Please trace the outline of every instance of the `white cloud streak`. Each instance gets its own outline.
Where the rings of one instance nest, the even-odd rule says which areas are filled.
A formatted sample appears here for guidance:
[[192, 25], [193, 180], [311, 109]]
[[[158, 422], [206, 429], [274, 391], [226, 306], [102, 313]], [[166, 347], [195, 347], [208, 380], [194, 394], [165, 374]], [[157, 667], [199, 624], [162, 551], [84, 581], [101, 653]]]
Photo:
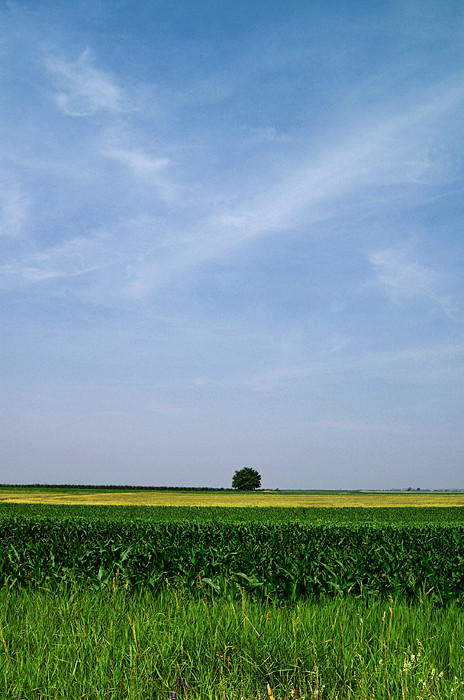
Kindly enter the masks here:
[[114, 251], [112, 256], [108, 258], [109, 243], [104, 240], [104, 236], [95, 236], [91, 238], [81, 237], [72, 239], [62, 244], [52, 247], [47, 250], [39, 251], [30, 256], [27, 264], [21, 261], [0, 266], [4, 276], [4, 281], [15, 281], [21, 285], [54, 279], [73, 278], [97, 271], [115, 264], [119, 257]]
[[55, 57], [49, 57], [45, 64], [58, 90], [55, 94], [55, 100], [58, 107], [66, 116], [85, 117], [101, 112], [105, 112], [116, 115], [125, 111], [127, 107], [124, 93], [115, 83], [109, 75], [93, 67], [90, 50], [86, 49], [75, 62], [71, 62]]
[[15, 238], [22, 235], [25, 224], [29, 217], [30, 201], [21, 188], [8, 173], [4, 172], [0, 178], [0, 236]]
[[312, 226], [322, 219], [347, 216], [357, 200], [362, 200], [373, 186], [382, 188], [394, 185], [416, 184], [430, 165], [430, 160], [417, 156], [423, 146], [421, 128], [429, 128], [429, 122], [461, 104], [464, 98], [462, 75], [459, 80], [436, 89], [420, 103], [373, 126], [369, 119], [359, 125], [357, 130], [341, 140], [317, 159], [301, 164], [282, 177], [276, 185], [263, 192], [257, 189], [252, 197], [246, 198], [235, 207], [219, 210], [194, 227], [191, 241], [177, 254], [170, 259], [148, 260], [135, 271], [133, 283], [128, 286], [128, 294], [140, 299], [172, 275], [183, 273], [189, 269], [227, 256], [248, 243], [279, 231], [283, 232], [298, 225]]
[[441, 274], [429, 267], [423, 265], [417, 260], [412, 258], [411, 253], [407, 250], [408, 246], [403, 244], [390, 248], [376, 251], [370, 254], [369, 261], [372, 265], [375, 279], [374, 285], [390, 298], [394, 303], [409, 302], [419, 298], [424, 299], [438, 306], [446, 315], [451, 315], [454, 309], [452, 301], [448, 295], [442, 293], [443, 280]]
[[147, 154], [141, 151], [118, 148], [108, 149], [108, 155], [128, 166], [135, 176], [144, 179], [146, 178], [151, 179], [167, 168], [169, 164], [169, 159], [165, 158], [157, 158], [151, 157]]
[[[133, 190], [138, 182], [148, 183], [164, 202], [184, 207], [184, 221], [154, 216], [148, 208], [128, 216], [126, 221], [107, 222], [103, 239], [95, 247], [95, 231], [91, 230], [88, 237], [79, 236], [60, 246], [52, 246], [2, 269], [11, 282], [14, 278], [31, 281], [52, 276], [66, 278], [102, 268], [101, 259], [114, 260], [114, 249], [121, 246], [121, 231], [137, 220], [137, 237], [126, 237], [126, 250], [116, 261], [120, 266], [114, 295], [140, 300], [188, 271], [227, 257], [252, 242], [300, 226], [310, 235], [320, 220], [348, 217], [353, 208], [364, 206], [368, 214], [370, 198], [367, 194], [374, 187], [379, 191], [392, 185], [417, 184], [431, 166], [430, 159], [424, 156], [428, 129], [438, 119], [461, 104], [464, 97], [463, 81], [461, 74], [423, 95], [422, 99], [400, 111], [395, 111], [378, 123], [373, 123], [373, 118], [365, 114], [351, 133], [334, 139], [334, 145], [317, 156], [308, 155], [292, 166], [287, 165], [278, 181], [263, 190], [258, 180], [253, 183], [251, 192], [242, 193], [243, 185], [238, 172], [234, 192], [220, 192], [209, 213], [197, 211], [192, 218], [187, 215], [189, 200], [179, 201], [179, 193], [188, 189], [166, 177], [173, 164], [172, 158], [158, 157], [149, 149], [131, 147], [124, 135], [110, 142], [103, 133], [99, 133], [100, 157], [118, 164], [127, 172], [128, 184]], [[127, 102], [124, 92], [112, 77], [94, 67], [90, 53], [88, 49], [74, 63], [53, 57], [47, 59], [46, 65], [59, 90], [54, 99], [65, 115], [82, 117], [103, 113], [117, 121], [126, 110]], [[397, 253], [380, 250], [372, 254], [371, 259], [380, 286], [394, 299], [425, 295], [449, 311], [449, 301], [437, 294], [437, 278], [428, 270], [413, 266]], [[201, 163], [195, 162], [185, 174], [188, 181], [197, 183], [190, 194], [193, 212], [195, 198], [198, 194], [207, 201], [209, 183], [201, 178]], [[11, 197], [6, 219], [11, 231], [20, 224], [20, 204]], [[237, 203], [225, 206], [224, 201]]]
[[178, 188], [168, 179], [166, 171], [168, 171], [170, 164], [170, 159], [166, 157], [157, 157], [141, 149], [129, 148], [120, 142], [116, 145], [109, 145], [103, 148], [103, 155], [127, 168], [131, 176], [140, 183], [150, 186], [160, 199], [168, 203], [173, 203], [176, 197]]

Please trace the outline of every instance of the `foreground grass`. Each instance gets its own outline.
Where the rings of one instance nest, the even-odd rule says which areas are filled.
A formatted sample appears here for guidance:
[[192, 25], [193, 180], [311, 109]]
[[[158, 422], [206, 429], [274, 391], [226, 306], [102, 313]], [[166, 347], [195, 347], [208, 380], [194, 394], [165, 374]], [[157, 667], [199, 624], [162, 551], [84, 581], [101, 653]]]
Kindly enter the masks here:
[[56, 595], [42, 591], [10, 592], [3, 588], [0, 592], [0, 698], [71, 700], [94, 699], [130, 700], [134, 698], [177, 700], [183, 698], [256, 700], [265, 696], [268, 683], [274, 698], [318, 698], [343, 700], [464, 697], [464, 617], [458, 607], [437, 608], [426, 599], [413, 606], [394, 600], [367, 602], [352, 598], [279, 607], [250, 602], [184, 598], [180, 592], [169, 591], [160, 596], [132, 595], [114, 589], [105, 592], [77, 591]]

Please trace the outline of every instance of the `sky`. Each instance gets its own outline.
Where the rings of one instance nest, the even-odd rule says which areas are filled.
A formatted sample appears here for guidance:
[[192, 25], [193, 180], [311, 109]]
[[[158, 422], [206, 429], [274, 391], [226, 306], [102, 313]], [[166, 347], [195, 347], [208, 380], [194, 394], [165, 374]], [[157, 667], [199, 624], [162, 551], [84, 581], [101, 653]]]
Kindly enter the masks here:
[[0, 483], [112, 484], [230, 487], [234, 471], [248, 465], [261, 473], [263, 488], [314, 489], [464, 488], [464, 138], [464, 7], [461, 0], [233, 0], [0, 0]]

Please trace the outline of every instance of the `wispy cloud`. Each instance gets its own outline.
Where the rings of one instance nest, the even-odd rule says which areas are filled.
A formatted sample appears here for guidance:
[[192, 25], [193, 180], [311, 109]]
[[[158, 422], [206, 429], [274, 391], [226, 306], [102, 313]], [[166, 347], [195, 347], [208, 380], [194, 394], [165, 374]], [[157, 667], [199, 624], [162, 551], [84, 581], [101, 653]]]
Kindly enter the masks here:
[[94, 67], [90, 50], [86, 49], [76, 61], [72, 62], [53, 56], [47, 58], [45, 64], [52, 78], [57, 90], [54, 96], [58, 108], [66, 115], [76, 117], [83, 117], [92, 115], [99, 112], [107, 112], [113, 114], [119, 114], [127, 109], [127, 104], [123, 91], [115, 82], [110, 75]]
[[103, 235], [96, 235], [92, 237], [82, 237], [74, 238], [61, 244], [35, 252], [29, 255], [26, 261], [22, 260], [0, 266], [4, 283], [12, 282], [21, 285], [48, 280], [78, 277], [115, 264], [118, 259], [118, 255], [115, 251], [109, 256], [109, 246]]
[[[391, 188], [408, 185], [415, 187], [426, 177], [426, 171], [433, 170], [433, 160], [426, 155], [427, 133], [431, 125], [447, 111], [456, 108], [464, 98], [464, 86], [460, 78], [426, 91], [419, 103], [394, 112], [376, 124], [369, 113], [347, 134], [336, 134], [333, 144], [318, 156], [308, 155], [282, 169], [280, 179], [264, 188], [256, 181], [252, 192], [240, 193], [240, 183], [231, 204], [220, 203], [209, 216], [189, 224], [190, 237], [185, 237], [182, 246], [172, 248], [173, 257], [159, 259], [148, 254], [139, 268], [132, 271], [134, 282], [126, 289], [136, 298], [142, 297], [174, 275], [233, 254], [240, 248], [277, 232], [281, 235], [299, 226], [306, 229], [306, 236], [317, 235], [317, 222], [350, 217], [356, 209], [363, 217], [371, 215], [372, 201], [378, 203], [384, 198], [384, 207], [404, 194]], [[373, 257], [372, 263], [384, 268], [385, 288], [399, 287], [406, 262], [383, 259], [380, 252], [378, 258]], [[417, 295], [429, 289], [428, 296], [434, 298], [429, 286], [433, 276], [431, 271], [419, 269], [409, 269], [411, 294]], [[436, 296], [435, 300], [449, 312], [447, 298]], [[434, 290], [438, 282], [434, 279]]]
[[353, 347], [348, 341], [336, 350], [331, 350], [330, 341], [316, 352], [307, 349], [305, 358], [291, 354], [284, 358], [279, 357], [274, 348], [278, 342], [270, 333], [266, 343], [268, 351], [265, 359], [252, 368], [248, 367], [233, 371], [228, 370], [223, 376], [210, 376], [197, 377], [191, 382], [194, 387], [215, 387], [231, 393], [265, 395], [278, 395], [294, 389], [295, 385], [303, 387], [306, 392], [317, 387], [316, 391], [320, 391], [322, 386], [334, 383], [358, 381], [405, 381], [421, 385], [432, 379], [443, 382], [450, 376], [450, 368], [453, 364], [460, 366], [464, 352], [464, 342], [460, 339], [456, 341], [431, 343], [427, 345], [415, 345], [391, 350], [361, 351]]
[[373, 252], [369, 256], [369, 261], [372, 265], [374, 277], [374, 286], [385, 294], [395, 303], [408, 302], [418, 299], [424, 299], [439, 307], [442, 311], [449, 315], [455, 310], [450, 296], [442, 292], [443, 278], [439, 272], [420, 263], [416, 256], [412, 255], [411, 245], [403, 244]]
[[132, 148], [126, 145], [122, 139], [115, 143], [110, 143], [102, 148], [103, 155], [127, 168], [131, 176], [141, 184], [149, 185], [163, 201], [170, 203], [174, 202], [179, 187], [169, 179], [167, 173], [171, 162], [169, 158], [165, 157], [157, 157], [151, 153], [138, 148]]
[[383, 433], [397, 435], [395, 434], [413, 435], [418, 434], [420, 431], [413, 427], [400, 422], [396, 423], [384, 423], [370, 422], [362, 420], [356, 421], [345, 421], [330, 420], [326, 421], [311, 422], [308, 426], [314, 429], [338, 432], [357, 433]]
[[24, 226], [29, 217], [30, 201], [29, 197], [23, 192], [20, 186], [8, 172], [0, 173], [0, 236], [10, 237], [14, 238], [22, 234]]
[[[217, 191], [217, 203], [213, 202], [209, 213], [197, 213], [192, 202], [193, 217], [186, 215], [182, 222], [151, 215], [149, 209], [138, 215], [106, 226], [107, 235], [95, 247], [94, 232], [85, 237], [33, 254], [35, 260], [24, 260], [24, 279], [43, 279], [43, 275], [75, 276], [79, 270], [91, 271], [101, 267], [100, 258], [112, 259], [122, 229], [127, 229], [127, 222], [137, 220], [136, 235], [126, 239], [126, 248], [117, 282], [117, 295], [139, 300], [188, 271], [233, 255], [242, 247], [276, 233], [282, 236], [291, 228], [301, 227], [306, 238], [317, 234], [319, 221], [349, 217], [355, 208], [368, 215], [372, 198], [369, 194], [375, 184], [377, 196], [393, 184], [416, 184], [424, 168], [431, 168], [430, 160], [417, 158], [423, 146], [420, 127], [458, 105], [463, 98], [464, 88], [454, 81], [426, 93], [420, 104], [395, 113], [374, 125], [369, 115], [347, 134], [336, 136], [332, 145], [317, 156], [307, 155], [283, 168], [279, 178], [264, 188], [258, 179], [245, 192], [238, 172], [235, 182], [236, 190], [228, 193]], [[92, 66], [89, 53], [85, 52], [75, 64], [55, 59], [48, 59], [49, 69], [68, 85], [60, 103], [67, 114], [86, 115], [103, 109], [116, 115], [123, 110], [124, 96], [112, 79]], [[377, 286], [396, 301], [421, 297], [434, 301], [448, 314], [451, 310], [450, 300], [440, 292], [440, 274], [408, 258], [406, 249], [380, 249], [370, 255]], [[102, 156], [119, 164], [128, 172], [132, 182], [143, 181], [151, 185], [166, 202], [174, 202], [174, 195], [183, 190], [182, 183], [167, 179], [166, 174], [172, 164], [170, 159], [130, 145], [123, 132], [120, 137], [108, 139], [103, 132], [99, 136]], [[208, 181], [202, 181], [197, 162], [189, 174], [191, 180], [199, 179], [191, 198], [198, 193], [206, 198]], [[92, 251], [96, 252], [96, 261], [91, 261]], [[83, 265], [83, 248], [86, 260]]]
[[153, 157], [139, 150], [134, 150], [119, 148], [112, 148], [107, 151], [108, 155], [128, 166], [133, 173], [138, 177], [151, 179], [167, 168], [169, 164], [169, 159], [165, 158], [159, 158]]
[[[162, 153], [158, 147], [159, 135], [155, 128], [132, 119], [143, 107], [127, 97], [116, 76], [97, 67], [90, 50], [86, 49], [75, 61], [50, 54], [44, 63], [55, 87], [54, 100], [64, 115], [79, 117], [105, 114], [112, 123], [124, 119], [124, 128], [105, 131], [98, 123], [86, 142], [95, 150], [87, 155], [95, 187], [101, 184], [109, 205], [108, 185], [111, 163], [121, 191], [134, 193], [124, 221], [107, 221], [104, 241], [95, 249], [95, 227], [85, 226], [89, 233], [76, 236], [77, 244], [66, 242], [66, 265], [61, 246], [47, 246], [23, 258], [24, 278], [41, 279], [41, 273], [32, 274], [31, 270], [47, 268], [74, 277], [77, 270], [100, 269], [100, 256], [113, 260], [114, 247], [118, 248], [120, 233], [128, 221], [137, 221], [137, 236], [126, 236], [126, 248], [117, 282], [116, 294], [139, 300], [189, 271], [232, 256], [243, 247], [272, 235], [286, 236], [289, 230], [299, 228], [306, 239], [317, 234], [319, 221], [349, 219], [354, 211], [370, 217], [372, 204], [383, 199], [385, 208], [396, 197], [401, 186], [417, 187], [423, 182], [430, 182], [435, 165], [429, 137], [430, 131], [450, 112], [463, 103], [464, 93], [462, 74], [457, 74], [409, 97], [400, 109], [397, 102], [370, 110], [365, 107], [356, 120], [352, 114], [349, 127], [324, 140], [325, 148], [314, 149], [309, 133], [306, 148], [297, 159], [283, 155], [280, 168], [277, 155], [273, 179], [266, 171], [266, 159], [253, 163], [253, 176], [249, 176], [241, 163], [233, 164], [231, 177], [224, 183], [216, 182], [204, 172], [201, 147], [186, 157], [190, 145], [181, 130], [170, 131]], [[439, 281], [430, 269], [414, 267], [397, 253], [381, 249], [370, 256], [378, 285], [393, 298], [429, 297], [449, 313], [449, 300], [439, 293]], [[5, 201], [4, 228], [11, 232], [19, 230], [26, 203], [13, 188]], [[177, 206], [177, 213], [158, 211], [155, 204], [160, 202]], [[224, 130], [224, 142], [218, 144], [215, 156], [220, 161], [221, 149], [228, 150], [227, 134]], [[82, 264], [82, 240], [88, 239], [86, 263]], [[177, 167], [174, 154], [183, 152], [183, 167]], [[82, 160], [76, 159], [75, 170], [82, 171]], [[82, 201], [76, 205], [85, 211], [86, 202]], [[200, 126], [201, 137], [207, 142], [207, 137]], [[95, 251], [95, 265], [91, 260], [91, 251]]]

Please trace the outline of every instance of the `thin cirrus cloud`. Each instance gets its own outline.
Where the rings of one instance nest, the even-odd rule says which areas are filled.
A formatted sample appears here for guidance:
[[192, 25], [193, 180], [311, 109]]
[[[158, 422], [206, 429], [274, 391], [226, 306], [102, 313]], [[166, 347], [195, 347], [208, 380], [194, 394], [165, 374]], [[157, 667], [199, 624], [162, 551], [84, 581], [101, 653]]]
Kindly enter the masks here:
[[99, 112], [105, 112], [116, 115], [125, 111], [127, 107], [123, 91], [115, 83], [108, 74], [94, 67], [90, 50], [86, 48], [75, 62], [63, 60], [55, 56], [48, 57], [45, 62], [46, 67], [55, 86], [54, 98], [58, 107], [65, 115], [75, 117], [86, 117]]
[[91, 238], [76, 238], [48, 249], [37, 252], [28, 258], [27, 264], [23, 261], [15, 263], [6, 264], [1, 267], [6, 278], [21, 285], [55, 279], [72, 278], [92, 273], [114, 263], [114, 257], [109, 260], [107, 256], [107, 247], [98, 236]]
[[[97, 114], [105, 114], [105, 124], [91, 125], [94, 167], [105, 177], [107, 164], [114, 163], [116, 173], [129, 191], [142, 183], [150, 188], [158, 200], [187, 211], [190, 197], [193, 215], [186, 214], [180, 222], [158, 213], [140, 197], [123, 219], [106, 221], [104, 239], [96, 231], [35, 252], [26, 259], [7, 264], [2, 268], [7, 280], [35, 281], [49, 277], [74, 277], [104, 268], [110, 271], [112, 264], [100, 264], [100, 257], [115, 261], [114, 250], [121, 246], [121, 232], [137, 221], [137, 237], [125, 236], [126, 248], [123, 257], [115, 256], [120, 267], [116, 294], [139, 300], [189, 270], [229, 257], [248, 244], [275, 234], [284, 236], [289, 229], [306, 228], [305, 237], [311, 237], [319, 221], [349, 217], [357, 210], [369, 215], [370, 201], [385, 198], [385, 207], [399, 194], [391, 191], [392, 186], [416, 185], [429, 180], [435, 165], [427, 149], [430, 130], [462, 103], [464, 93], [462, 75], [458, 74], [430, 88], [400, 109], [384, 104], [380, 119], [367, 110], [351, 121], [356, 124], [346, 134], [334, 133], [330, 145], [318, 154], [310, 152], [289, 164], [283, 162], [277, 178], [263, 187], [258, 166], [256, 177], [244, 187], [239, 171], [229, 184], [227, 193], [202, 173], [200, 152], [190, 161], [184, 162], [176, 181], [171, 172], [176, 172], [175, 156], [156, 155], [155, 138], [141, 131], [130, 118], [139, 110], [134, 101], [129, 109], [129, 98], [114, 76], [95, 67], [90, 50], [86, 49], [75, 62], [49, 55], [44, 64], [55, 87], [54, 99], [59, 110], [66, 116], [85, 120]], [[425, 271], [409, 270], [409, 288], [401, 288], [400, 261], [379, 251], [371, 260], [381, 285], [393, 297], [403, 297], [423, 285], [422, 295], [432, 297], [426, 289], [431, 277], [424, 279]], [[10, 230], [19, 228], [21, 212], [13, 191], [6, 201], [4, 218]], [[181, 135], [171, 138], [170, 150], [174, 153], [186, 145]], [[133, 147], [133, 140], [145, 142], [146, 147]], [[195, 188], [185, 187], [188, 180], [196, 183]], [[97, 261], [91, 262], [92, 251], [96, 251]], [[197, 209], [203, 198], [208, 204]], [[436, 298], [446, 308], [446, 299]], [[124, 128], [111, 130], [123, 122]]]
[[169, 158], [154, 158], [142, 151], [119, 148], [109, 148], [107, 152], [109, 157], [128, 166], [134, 175], [143, 179], [150, 179], [157, 176], [169, 166]]
[[178, 187], [169, 176], [170, 159], [166, 157], [157, 157], [148, 152], [127, 146], [122, 141], [113, 145], [111, 141], [108, 145], [102, 147], [102, 155], [126, 168], [129, 172], [129, 177], [134, 179], [140, 185], [144, 185], [150, 188], [154, 196], [166, 203], [171, 204], [176, 202], [178, 195]]
[[[421, 143], [421, 127], [457, 106], [462, 99], [462, 86], [454, 82], [436, 88], [431, 98], [428, 91], [421, 104], [392, 114], [382, 122], [374, 124], [368, 114], [348, 136], [335, 136], [333, 144], [316, 158], [310, 156], [283, 171], [278, 182], [264, 190], [255, 182], [254, 192], [243, 195], [237, 192], [238, 204], [226, 207], [221, 203], [197, 221], [188, 221], [179, 232], [171, 225], [147, 214], [137, 217], [137, 239], [126, 238], [127, 246], [123, 260], [122, 280], [118, 277], [119, 293], [133, 299], [139, 299], [188, 270], [226, 257], [252, 241], [299, 226], [311, 226], [322, 220], [349, 215], [354, 206], [362, 208], [366, 190], [399, 183], [416, 183], [422, 173], [433, 166], [429, 159], [416, 159]], [[7, 277], [32, 281], [49, 277], [72, 277], [109, 267], [108, 260], [114, 260], [114, 247], [119, 248], [120, 232], [129, 228], [134, 219], [129, 216], [126, 221], [106, 225], [106, 235], [95, 243], [95, 235], [70, 241], [33, 255], [33, 259], [26, 260], [21, 274], [20, 266], [3, 266]], [[125, 97], [116, 83], [92, 66], [87, 52], [74, 64], [55, 60], [46, 62], [50, 71], [68, 80], [67, 106], [81, 104], [80, 109], [68, 109], [64, 112], [71, 116], [88, 116], [99, 109], [104, 109], [113, 117], [120, 118]], [[165, 201], [173, 202], [179, 185], [168, 181], [165, 175], [171, 164], [170, 160], [131, 147], [123, 141], [125, 136], [105, 142], [106, 136], [102, 133], [101, 157], [117, 163], [126, 170], [128, 179], [149, 181]], [[436, 285], [436, 277], [429, 271], [408, 265], [399, 252], [378, 251], [370, 256], [380, 286], [395, 299], [421, 295], [433, 298], [432, 290]], [[98, 260], [91, 262], [92, 251], [98, 251]], [[164, 231], [164, 240], [160, 247], [160, 229]]]
[[29, 212], [31, 203], [29, 199], [15, 179], [8, 171], [4, 171], [3, 175], [0, 180], [0, 236], [15, 238], [23, 234], [24, 228], [29, 216]]
[[372, 252], [369, 256], [369, 261], [372, 267], [374, 278], [373, 286], [381, 291], [396, 303], [409, 302], [420, 299], [425, 300], [440, 309], [449, 316], [455, 309], [450, 296], [443, 292], [444, 281], [441, 274], [430, 267], [421, 264], [418, 260], [413, 258], [411, 247], [402, 243], [401, 245]]
[[[317, 158], [310, 157], [283, 172], [278, 182], [263, 191], [257, 184], [252, 195], [245, 196], [234, 206], [220, 207], [192, 228], [193, 235], [184, 246], [172, 246], [173, 256], [145, 260], [132, 274], [134, 278], [127, 288], [129, 295], [140, 298], [174, 275], [232, 254], [243, 246], [277, 232], [283, 236], [287, 230], [298, 226], [309, 227], [306, 235], [317, 234], [316, 226], [319, 221], [349, 217], [356, 208], [367, 216], [372, 198], [379, 200], [386, 196], [384, 207], [404, 194], [387, 190], [395, 185], [417, 185], [434, 166], [431, 159], [416, 156], [422, 145], [421, 129], [427, 129], [438, 119], [461, 103], [464, 92], [461, 84], [454, 82], [450, 85], [438, 86], [431, 97], [428, 91], [421, 105], [394, 114], [380, 123], [372, 125], [372, 118], [368, 116], [347, 136], [335, 138], [335, 143]], [[423, 283], [424, 293], [432, 275], [424, 270], [415, 269], [415, 288]], [[400, 268], [397, 260], [397, 290], [400, 295]], [[382, 262], [380, 253], [377, 262], [374, 253], [372, 263], [380, 269]], [[393, 293], [393, 269], [390, 281], [384, 285]], [[445, 309], [449, 305], [445, 298], [437, 298]], [[376, 194], [371, 193], [375, 186]]]

